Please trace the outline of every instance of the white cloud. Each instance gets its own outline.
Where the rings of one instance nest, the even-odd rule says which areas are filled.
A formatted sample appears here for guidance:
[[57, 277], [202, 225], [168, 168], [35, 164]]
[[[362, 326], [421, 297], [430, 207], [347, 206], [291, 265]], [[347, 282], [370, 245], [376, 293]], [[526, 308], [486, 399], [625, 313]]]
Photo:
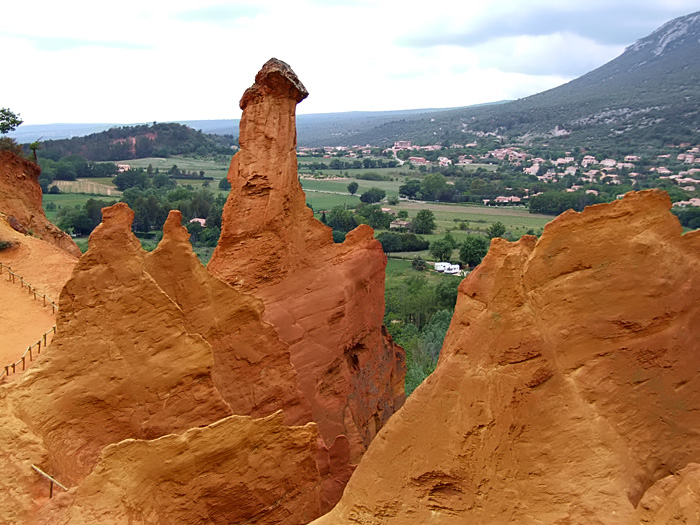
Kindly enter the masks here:
[[[26, 123], [75, 122], [138, 122], [239, 117], [238, 100], [262, 64], [273, 55], [291, 64], [312, 95], [299, 106], [299, 113], [459, 106], [525, 96], [562, 83], [615, 57], [630, 40], [618, 36], [629, 28], [648, 27], [636, 36], [643, 36], [667, 20], [693, 10], [689, 2], [678, 0], [664, 3], [626, 0], [613, 4], [599, 0], [582, 2], [491, 0], [439, 0], [430, 5], [414, 0], [377, 2], [366, 0], [264, 0], [244, 2], [172, 0], [123, 0], [116, 2], [35, 0], [31, 13], [17, 1], [3, 6], [3, 18], [13, 22], [0, 30], [0, 45], [15, 57], [14, 69], [0, 89], [0, 105], [21, 113]], [[620, 6], [629, 13], [620, 19]]]

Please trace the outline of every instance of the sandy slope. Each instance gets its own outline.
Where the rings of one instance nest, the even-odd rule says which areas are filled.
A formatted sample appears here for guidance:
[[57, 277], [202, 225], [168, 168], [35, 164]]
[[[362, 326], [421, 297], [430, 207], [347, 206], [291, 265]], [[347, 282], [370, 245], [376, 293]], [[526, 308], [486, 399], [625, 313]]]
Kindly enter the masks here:
[[3, 272], [0, 281], [0, 368], [17, 361], [28, 347], [38, 341], [44, 333], [51, 329], [55, 322], [55, 317], [50, 306], [43, 307], [41, 299], [34, 300], [33, 295], [28, 293], [27, 287], [21, 288], [18, 280], [14, 284], [7, 280], [7, 273]]

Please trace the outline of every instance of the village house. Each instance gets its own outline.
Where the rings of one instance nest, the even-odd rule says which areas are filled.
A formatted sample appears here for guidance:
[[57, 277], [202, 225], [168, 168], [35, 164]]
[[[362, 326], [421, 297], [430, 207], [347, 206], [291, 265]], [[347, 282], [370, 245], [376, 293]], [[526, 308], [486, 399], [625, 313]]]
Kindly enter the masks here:
[[407, 229], [410, 225], [410, 221], [407, 221], [398, 219], [393, 221], [390, 224], [390, 229]]
[[675, 202], [674, 201], [673, 206], [683, 207], [692, 206], [700, 207], [700, 198], [692, 198], [686, 201], [681, 201]]
[[429, 165], [429, 161], [428, 161], [423, 157], [409, 157], [408, 161], [412, 164], [415, 165]]
[[399, 150], [404, 149], [411, 149], [412, 145], [411, 141], [396, 141], [394, 144], [394, 148]]
[[591, 155], [587, 155], [585, 156], [584, 156], [581, 162], [581, 166], [584, 167], [588, 167], [589, 165], [596, 164], [598, 163], [597, 158]]
[[452, 161], [446, 157], [438, 157], [438, 162], [439, 166], [444, 167], [446, 167], [452, 165]]
[[540, 164], [535, 163], [535, 164], [528, 168], [524, 168], [523, 171], [525, 174], [532, 175], [537, 175], [538, 172], [540, 167]]
[[613, 168], [617, 165], [617, 161], [613, 159], [605, 159], [600, 162], [600, 166], [601, 165], [608, 168]]
[[624, 157], [624, 161], [627, 162], [638, 162], [640, 159], [640, 157], [636, 155], [628, 155]]

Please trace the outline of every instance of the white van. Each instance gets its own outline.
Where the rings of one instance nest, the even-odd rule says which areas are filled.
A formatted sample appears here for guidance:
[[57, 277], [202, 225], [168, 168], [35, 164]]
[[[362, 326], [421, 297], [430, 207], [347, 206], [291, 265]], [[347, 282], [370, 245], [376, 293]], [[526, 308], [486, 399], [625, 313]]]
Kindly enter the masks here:
[[460, 271], [460, 267], [458, 264], [452, 265], [454, 264], [448, 264], [448, 266], [444, 271], [444, 273], [449, 274], [458, 274]]
[[453, 266], [448, 262], [436, 262], [434, 266], [436, 271], [440, 272], [444, 272], [445, 271], [451, 266]]

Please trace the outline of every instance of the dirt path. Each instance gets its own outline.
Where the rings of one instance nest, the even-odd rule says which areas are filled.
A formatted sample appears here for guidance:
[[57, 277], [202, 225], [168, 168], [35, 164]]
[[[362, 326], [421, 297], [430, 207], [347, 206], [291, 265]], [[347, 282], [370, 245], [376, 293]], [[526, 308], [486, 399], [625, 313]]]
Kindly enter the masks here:
[[43, 307], [41, 300], [34, 300], [33, 295], [28, 293], [26, 288], [20, 288], [19, 282], [13, 283], [7, 280], [7, 274], [3, 274], [0, 278], [0, 368], [18, 360], [29, 346], [37, 342], [55, 323], [55, 318], [51, 307]]

